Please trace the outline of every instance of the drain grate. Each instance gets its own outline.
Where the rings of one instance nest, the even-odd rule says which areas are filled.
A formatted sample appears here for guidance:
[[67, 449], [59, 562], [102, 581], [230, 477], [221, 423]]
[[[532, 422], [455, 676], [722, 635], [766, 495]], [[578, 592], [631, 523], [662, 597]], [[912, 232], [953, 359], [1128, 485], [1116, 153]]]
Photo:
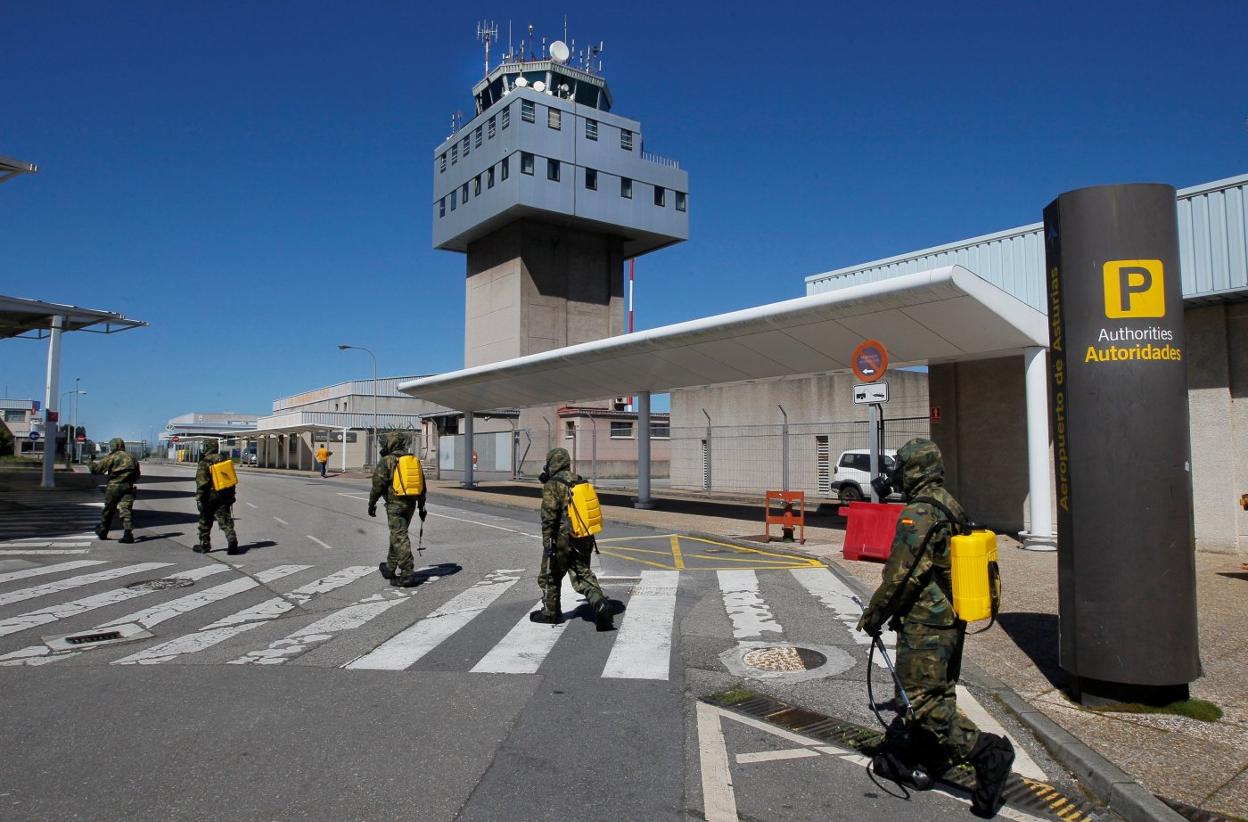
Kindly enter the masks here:
[[173, 577], [155, 579], [138, 581], [127, 585], [126, 588], [130, 590], [159, 591], [194, 586], [194, 580], [187, 578]]
[[[800, 734], [851, 749], [870, 758], [884, 740], [883, 733], [808, 710], [791, 706], [770, 697], [750, 692], [743, 700], [739, 692], [726, 692], [723, 699], [714, 694], [706, 698], [707, 702], [757, 718]], [[1101, 818], [1101, 812], [1087, 802], [1071, 799], [1050, 785], [1013, 774], [1002, 794], [1010, 807], [1040, 815], [1045, 818], [1065, 822], [1079, 822]], [[969, 791], [974, 787], [973, 769], [963, 765], [949, 770], [939, 778], [940, 782]]]
[[65, 637], [65, 641], [71, 645], [80, 645], [118, 639], [123, 635], [118, 631], [107, 631], [97, 633], [85, 634]]
[[812, 670], [822, 666], [828, 661], [826, 656], [811, 649], [794, 646], [775, 646], [751, 650], [744, 654], [743, 663], [758, 670], [768, 671], [789, 672]]
[[74, 651], [85, 651], [100, 647], [152, 637], [150, 632], [137, 623], [124, 623], [110, 626], [102, 626], [86, 632], [43, 637], [43, 641], [51, 651], [59, 653]]

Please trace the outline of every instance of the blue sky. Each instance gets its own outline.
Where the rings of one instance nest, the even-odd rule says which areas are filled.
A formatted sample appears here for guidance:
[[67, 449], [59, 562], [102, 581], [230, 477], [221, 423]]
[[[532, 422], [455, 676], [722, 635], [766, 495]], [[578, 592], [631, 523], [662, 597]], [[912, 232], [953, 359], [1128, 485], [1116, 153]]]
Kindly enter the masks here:
[[[148, 437], [172, 416], [194, 410], [268, 411], [274, 397], [371, 373], [366, 354], [336, 350], [338, 341], [372, 347], [384, 374], [450, 371], [462, 365], [464, 256], [430, 249], [431, 159], [455, 109], [471, 111], [470, 85], [481, 75], [483, 54], [473, 34], [480, 17], [560, 36], [564, 9], [541, 3], [539, 15], [506, 4], [320, 3], [19, 2], [6, 4], [0, 153], [40, 164], [41, 172], [0, 185], [0, 293], [116, 310], [152, 325], [111, 337], [77, 333], [65, 336], [61, 391], [79, 377], [85, 390], [79, 419], [93, 436]], [[605, 69], [619, 113], [642, 120], [648, 150], [678, 159], [690, 174], [690, 241], [637, 261], [637, 323], [644, 328], [801, 295], [805, 275], [1039, 220], [1043, 206], [1061, 191], [1091, 184], [1148, 180], [1183, 186], [1248, 172], [1248, 3], [1239, 1], [860, 3], [575, 4], [567, 7], [570, 36], [606, 42]], [[10, 396], [43, 398], [44, 343], [0, 340], [0, 388]]]

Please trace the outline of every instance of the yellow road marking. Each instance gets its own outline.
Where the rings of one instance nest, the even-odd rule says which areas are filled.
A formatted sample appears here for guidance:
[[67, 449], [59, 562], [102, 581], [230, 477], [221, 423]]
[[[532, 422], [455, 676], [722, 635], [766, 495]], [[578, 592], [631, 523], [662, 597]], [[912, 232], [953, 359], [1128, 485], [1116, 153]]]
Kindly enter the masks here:
[[624, 559], [667, 570], [676, 570], [672, 566], [627, 555], [614, 553], [609, 550], [599, 550], [603, 554]]
[[658, 539], [668, 539], [674, 536], [680, 536], [676, 534], [663, 534], [665, 535], [647, 536], [621, 537], [598, 540], [599, 543], [612, 543], [622, 541], [640, 541]]
[[735, 551], [752, 553], [784, 560], [801, 562], [806, 566], [822, 567], [822, 563], [817, 560], [800, 558], [790, 555], [771, 552], [760, 549], [738, 545], [725, 543], [697, 537], [685, 537], [692, 540], [731, 549]]
[[680, 538], [676, 535], [671, 535], [670, 540], [671, 550], [671, 554], [673, 558], [676, 569], [685, 569], [685, 564], [680, 545]]
[[618, 551], [619, 550], [643, 553], [652, 554], [668, 557], [672, 556], [671, 551], [663, 551], [648, 549], [638, 548], [630, 546], [620, 545], [611, 545], [611, 548]]
[[[691, 558], [703, 559], [711, 561], [721, 561], [745, 563], [757, 563], [765, 561], [755, 558], [738, 558], [714, 555], [698, 554], [692, 554]], [[785, 567], [799, 568], [810, 567], [807, 562], [794, 558], [794, 563]]]

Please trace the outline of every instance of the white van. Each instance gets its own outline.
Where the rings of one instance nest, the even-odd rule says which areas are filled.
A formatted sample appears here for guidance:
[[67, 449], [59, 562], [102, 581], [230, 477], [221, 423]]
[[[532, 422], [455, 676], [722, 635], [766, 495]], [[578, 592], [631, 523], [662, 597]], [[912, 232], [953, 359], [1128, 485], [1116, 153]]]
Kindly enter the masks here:
[[[846, 503], [870, 499], [870, 453], [868, 449], [853, 449], [842, 452], [837, 462], [834, 476], [830, 487], [838, 492], [841, 503]], [[885, 449], [881, 454], [880, 473], [893, 466], [896, 455], [895, 449]], [[898, 488], [887, 500], [893, 501], [903, 499]]]

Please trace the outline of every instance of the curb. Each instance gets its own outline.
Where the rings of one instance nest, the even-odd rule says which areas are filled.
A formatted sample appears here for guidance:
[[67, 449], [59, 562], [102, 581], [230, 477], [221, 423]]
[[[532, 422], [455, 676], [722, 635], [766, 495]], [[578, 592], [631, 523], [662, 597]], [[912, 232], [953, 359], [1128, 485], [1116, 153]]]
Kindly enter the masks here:
[[[1186, 822], [1184, 818], [1132, 777], [1029, 703], [1009, 687], [976, 667], [972, 670], [964, 666], [964, 676], [989, 692], [1021, 722], [1049, 751], [1058, 762], [1069, 770], [1114, 812], [1133, 822]], [[769, 544], [768, 550], [804, 558], [827, 559], [784, 544], [777, 546]], [[694, 532], [690, 536], [712, 538], [742, 547], [757, 547], [744, 540]], [[855, 578], [842, 579], [865, 600], [870, 596]]]

